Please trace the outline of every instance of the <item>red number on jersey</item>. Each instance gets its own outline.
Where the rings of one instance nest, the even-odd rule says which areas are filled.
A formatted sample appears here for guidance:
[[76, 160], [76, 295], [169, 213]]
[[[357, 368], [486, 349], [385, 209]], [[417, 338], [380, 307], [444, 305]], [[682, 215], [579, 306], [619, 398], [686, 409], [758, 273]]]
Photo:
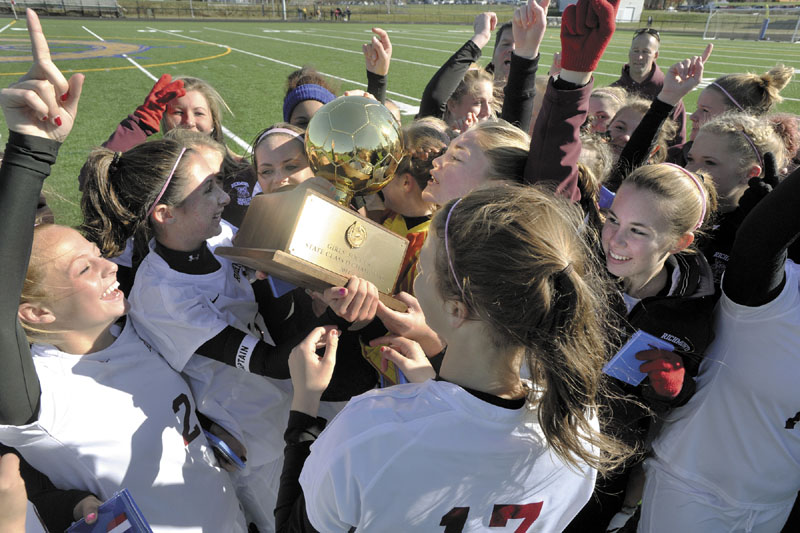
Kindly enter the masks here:
[[[493, 509], [489, 524], [489, 527], [506, 527], [508, 520], [522, 519], [522, 523], [516, 528], [515, 533], [526, 533], [539, 516], [544, 502], [538, 502], [523, 505], [515, 504], [496, 504]], [[462, 531], [466, 523], [470, 507], [455, 507], [442, 517], [439, 526], [445, 526], [445, 533], [458, 533]]]
[[544, 502], [537, 502], [523, 505], [510, 504], [502, 505], [498, 504], [494, 506], [489, 525], [489, 527], [504, 527], [509, 519], [524, 519], [515, 531], [515, 533], [525, 533], [538, 517]]
[[200, 435], [200, 428], [196, 423], [190, 431], [189, 425], [191, 416], [192, 406], [186, 393], [182, 393], [173, 400], [173, 411], [178, 414], [182, 405], [185, 407], [185, 412], [183, 420], [183, 426], [182, 437], [183, 435], [185, 445], [187, 445]]

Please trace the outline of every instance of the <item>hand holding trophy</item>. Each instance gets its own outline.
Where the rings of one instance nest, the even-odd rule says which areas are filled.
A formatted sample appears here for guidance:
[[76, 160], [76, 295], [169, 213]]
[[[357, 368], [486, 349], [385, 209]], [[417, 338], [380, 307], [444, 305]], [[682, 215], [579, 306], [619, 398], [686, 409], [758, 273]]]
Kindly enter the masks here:
[[377, 101], [360, 96], [344, 96], [331, 101], [317, 111], [308, 126], [305, 143], [310, 164], [316, 175], [330, 182], [334, 188], [334, 200], [314, 186], [314, 180], [254, 198], [236, 238], [236, 247], [218, 247], [216, 253], [296, 285], [319, 291], [332, 286], [343, 286], [350, 276], [357, 276], [373, 283], [381, 293], [381, 301], [390, 308], [404, 310], [406, 305], [391, 297], [408, 244], [406, 239], [359, 215], [348, 207], [354, 195], [374, 193], [384, 187], [393, 177], [404, 150], [400, 126], [389, 111]]

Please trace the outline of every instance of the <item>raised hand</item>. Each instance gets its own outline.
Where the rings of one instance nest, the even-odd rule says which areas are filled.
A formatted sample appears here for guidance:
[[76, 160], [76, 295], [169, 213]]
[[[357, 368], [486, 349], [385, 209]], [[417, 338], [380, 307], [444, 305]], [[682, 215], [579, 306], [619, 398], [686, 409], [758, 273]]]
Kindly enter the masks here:
[[[316, 416], [321, 396], [330, 382], [336, 362], [336, 353], [338, 346], [338, 331], [334, 329], [329, 331], [319, 326], [313, 330], [305, 339], [292, 350], [289, 359], [289, 368], [294, 391], [291, 409], [311, 415]], [[320, 358], [316, 352], [324, 343], [325, 349], [324, 355]]]
[[392, 53], [392, 46], [387, 32], [379, 27], [372, 28], [373, 36], [370, 43], [362, 44], [362, 50], [364, 54], [366, 63], [366, 69], [370, 72], [384, 76], [388, 75]]
[[546, 27], [547, 20], [546, 19], [549, 0], [529, 0], [528, 4], [520, 7], [515, 10], [512, 22], [512, 30], [514, 38], [515, 47], [514, 52], [517, 56], [532, 59], [539, 55], [539, 47], [542, 41]]
[[662, 89], [658, 96], [658, 99], [673, 106], [676, 105], [681, 98], [693, 90], [702, 80], [704, 64], [711, 54], [713, 48], [713, 44], [709, 43], [701, 56], [695, 56], [683, 60], [672, 65], [667, 72], [664, 78], [664, 84]]
[[146, 98], [143, 104], [134, 111], [134, 115], [138, 116], [142, 122], [155, 132], [160, 131], [160, 122], [169, 102], [174, 99], [184, 96], [186, 92], [184, 88], [183, 80], [172, 81], [170, 74], [164, 74], [155, 84]]
[[619, 5], [619, 0], [578, 0], [578, 2], [567, 7], [562, 15], [561, 35], [562, 51], [561, 65], [563, 70], [585, 73], [594, 71], [615, 30], [615, 19]]
[[84, 79], [83, 74], [75, 74], [67, 81], [52, 61], [50, 55], [49, 48], [36, 13], [29, 8], [26, 12], [29, 37], [31, 41], [34, 61], [28, 72], [16, 83], [0, 92], [0, 102], [9, 130], [28, 135], [52, 139], [61, 142], [66, 138], [73, 126]]
[[481, 50], [490, 41], [492, 32], [495, 28], [497, 23], [497, 15], [493, 12], [484, 12], [486, 13], [481, 13], [476, 16], [473, 24], [474, 34], [471, 39]]

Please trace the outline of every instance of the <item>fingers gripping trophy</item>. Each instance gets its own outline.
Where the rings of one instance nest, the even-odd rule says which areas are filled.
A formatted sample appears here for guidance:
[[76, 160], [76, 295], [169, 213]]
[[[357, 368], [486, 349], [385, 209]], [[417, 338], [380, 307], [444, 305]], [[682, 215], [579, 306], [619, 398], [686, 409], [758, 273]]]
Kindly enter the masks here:
[[353, 196], [375, 193], [389, 183], [405, 151], [399, 124], [388, 109], [375, 100], [360, 96], [344, 96], [331, 101], [316, 112], [308, 126], [305, 142], [309, 162], [318, 179], [309, 180], [299, 185], [285, 187], [273, 193], [255, 196], [235, 240], [236, 247], [217, 247], [216, 253], [295, 285], [315, 290], [323, 290], [331, 286], [343, 286], [350, 276], [358, 276], [375, 284], [381, 294], [381, 300], [390, 307], [404, 311], [405, 305], [391, 297], [408, 244], [406, 239], [359, 215], [349, 207]]

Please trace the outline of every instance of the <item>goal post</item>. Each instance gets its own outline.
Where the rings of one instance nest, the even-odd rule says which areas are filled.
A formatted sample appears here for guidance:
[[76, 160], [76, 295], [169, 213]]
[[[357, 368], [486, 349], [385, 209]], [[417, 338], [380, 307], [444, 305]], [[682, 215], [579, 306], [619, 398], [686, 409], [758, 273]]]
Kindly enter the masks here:
[[712, 7], [708, 15], [703, 35], [703, 39], [760, 40], [798, 42], [800, 38], [800, 7], [781, 8], [777, 7], [768, 8], [753, 6], [749, 7]]

